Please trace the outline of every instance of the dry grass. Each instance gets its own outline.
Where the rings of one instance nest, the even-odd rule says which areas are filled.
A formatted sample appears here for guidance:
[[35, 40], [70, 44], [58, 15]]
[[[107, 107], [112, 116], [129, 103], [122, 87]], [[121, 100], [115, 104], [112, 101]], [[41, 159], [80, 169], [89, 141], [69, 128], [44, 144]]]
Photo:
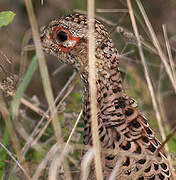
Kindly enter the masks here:
[[[32, 31], [37, 57], [33, 58], [31, 64], [28, 68], [23, 81], [20, 84], [15, 94], [10, 94], [13, 98], [9, 109], [0, 91], [0, 112], [4, 121], [5, 127], [3, 140], [0, 145], [6, 151], [2, 151], [2, 173], [1, 171], [2, 179], [6, 179], [6, 173], [7, 171], [9, 175], [7, 179], [15, 179], [24, 177], [29, 180], [46, 179], [52, 180], [57, 179], [77, 179], [78, 176], [71, 177], [75, 170], [78, 175], [81, 174], [82, 180], [87, 179], [90, 166], [94, 157], [97, 180], [103, 179], [102, 173], [102, 169], [100, 161], [100, 147], [98, 135], [98, 127], [96, 117], [97, 112], [96, 107], [96, 103], [95, 68], [94, 64], [95, 60], [93, 55], [95, 50], [95, 38], [93, 34], [94, 29], [93, 25], [94, 21], [94, 5], [93, 1], [89, 1], [88, 7], [89, 25], [89, 70], [90, 72], [89, 81], [94, 83], [90, 83], [91, 105], [92, 128], [93, 140], [93, 148], [80, 146], [81, 140], [77, 137], [77, 143], [73, 142], [74, 136], [79, 134], [75, 129], [82, 131], [82, 126], [79, 125], [82, 112], [79, 115], [76, 122], [72, 122], [71, 129], [68, 124], [65, 128], [70, 129], [69, 133], [62, 132], [64, 128], [59, 120], [65, 118], [63, 114], [65, 107], [64, 103], [72, 99], [75, 104], [79, 102], [70, 96], [71, 93], [78, 81], [79, 74], [74, 73], [55, 100], [53, 95], [49, 76], [41, 46], [40, 41], [38, 28], [32, 5], [30, 0], [25, 0]], [[176, 72], [174, 60], [165, 25], [163, 28], [165, 43], [160, 43], [153, 29], [145, 11], [140, 1], [132, 2], [136, 4], [140, 11], [140, 16], [144, 21], [146, 26], [143, 24], [151, 40], [150, 44], [141, 37], [135, 11], [131, 5], [131, 0], [126, 0], [128, 9], [98, 9], [97, 12], [106, 13], [129, 12], [134, 33], [133, 33], [106, 19], [99, 16], [106, 24], [114, 26], [112, 32], [122, 33], [125, 38], [132, 39], [132, 43], [137, 45], [147, 85], [155, 113], [160, 134], [163, 142], [161, 148], [165, 147], [169, 153], [169, 147], [166, 145], [174, 135], [176, 131], [175, 129], [169, 134], [166, 130], [163, 121], [161, 111], [164, 112], [161, 107], [163, 95], [160, 91], [156, 92], [151, 81], [152, 74], [148, 66], [151, 64], [147, 62], [144, 49], [158, 57], [161, 61], [163, 65], [163, 69], [167, 74], [173, 91], [176, 92]], [[37, 61], [39, 66], [43, 88], [48, 105], [47, 109], [34, 103], [33, 101], [25, 96], [26, 89], [34, 74], [37, 67]], [[28, 131], [28, 126], [19, 122], [23, 118], [34, 120], [33, 116], [26, 113], [24, 118], [22, 111], [23, 109], [34, 112], [40, 117], [38, 123]], [[121, 160], [124, 155], [137, 156], [134, 154], [126, 154], [119, 152], [114, 152], [119, 158], [109, 180], [113, 180], [122, 162]], [[88, 148], [88, 152], [84, 155], [81, 166], [79, 167], [81, 156], [81, 151]], [[138, 90], [134, 89], [135, 85], [131, 82], [133, 95], [137, 96]], [[128, 61], [134, 61], [131, 57], [124, 57], [123, 53], [122, 57]], [[138, 178], [140, 174], [144, 171], [145, 167], [143, 167], [134, 179]], [[136, 73], [129, 75], [131, 79], [135, 79]], [[24, 65], [22, 62], [21, 72], [25, 71]], [[70, 110], [75, 108], [72, 105], [71, 108], [66, 109], [71, 115]], [[132, 71], [138, 71], [132, 65], [131, 67]], [[141, 81], [143, 85], [143, 81], [139, 76], [137, 81]], [[166, 51], [161, 48], [165, 45]], [[124, 15], [121, 21], [127, 16]], [[170, 164], [172, 164], [171, 156], [170, 159]], [[146, 94], [146, 89], [142, 95]], [[131, 54], [127, 52], [126, 56]], [[70, 117], [69, 122], [73, 119]], [[81, 112], [79, 108], [77, 112]], [[10, 141], [13, 146], [10, 146]], [[76, 152], [80, 153], [77, 156]], [[151, 159], [152, 157], [146, 157]], [[9, 168], [7, 165], [9, 162]], [[6, 147], [10, 149], [9, 151]]]
[[96, 178], [100, 180], [103, 180], [103, 176], [102, 172], [101, 161], [100, 152], [101, 152], [100, 148], [99, 133], [98, 128], [98, 124], [97, 113], [98, 115], [97, 106], [97, 96], [96, 77], [96, 66], [95, 61], [96, 63], [95, 54], [95, 38], [94, 34], [95, 14], [95, 4], [94, 0], [90, 0], [89, 2], [88, 0], [88, 29], [89, 27], [88, 36], [88, 59], [89, 71], [89, 75], [88, 79], [90, 88], [90, 99], [91, 119], [91, 126], [92, 136], [93, 146], [94, 158], [95, 166]]

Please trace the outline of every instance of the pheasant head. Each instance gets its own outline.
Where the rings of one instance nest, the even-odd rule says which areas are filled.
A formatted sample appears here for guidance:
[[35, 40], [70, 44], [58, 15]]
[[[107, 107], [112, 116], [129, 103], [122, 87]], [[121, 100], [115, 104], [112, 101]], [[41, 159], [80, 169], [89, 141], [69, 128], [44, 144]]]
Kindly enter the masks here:
[[[88, 60], [88, 26], [87, 17], [83, 15], [79, 14], [72, 14], [65, 17], [61, 17], [61, 18], [57, 20], [53, 20], [49, 25], [43, 28], [41, 35], [41, 39], [44, 50], [48, 53], [55, 56], [63, 62], [71, 65], [78, 70], [82, 69], [83, 74], [87, 74], [88, 66], [87, 68]], [[95, 32], [96, 42], [95, 44], [96, 48], [96, 52], [95, 56], [97, 60], [96, 65], [98, 66], [97, 71], [105, 74], [109, 72], [110, 65], [110, 61], [111, 57], [117, 56], [117, 50], [115, 49], [111, 39], [102, 23], [101, 23], [96, 20], [95, 23]]]

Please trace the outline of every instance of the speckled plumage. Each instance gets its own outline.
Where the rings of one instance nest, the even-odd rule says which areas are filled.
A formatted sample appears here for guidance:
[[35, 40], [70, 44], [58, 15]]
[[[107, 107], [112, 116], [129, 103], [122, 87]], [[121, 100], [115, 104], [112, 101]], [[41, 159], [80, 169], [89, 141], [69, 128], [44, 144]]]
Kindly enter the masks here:
[[[122, 87], [121, 75], [119, 71], [118, 51], [115, 47], [104, 26], [100, 22], [96, 21], [95, 26], [96, 48], [96, 80], [97, 90], [98, 124], [100, 141], [102, 149], [107, 150], [112, 150], [117, 153], [122, 151], [121, 155], [115, 155], [112, 153], [102, 153], [102, 162], [104, 177], [104, 179], [108, 179], [111, 174], [119, 156], [122, 156], [122, 162], [119, 170], [116, 176], [117, 180], [129, 179], [129, 180], [133, 179], [138, 172], [148, 161], [147, 156], [154, 155], [160, 145], [160, 143], [155, 136], [146, 119], [137, 109], [135, 100], [127, 95], [126, 94]], [[90, 109], [88, 73], [87, 61], [88, 63], [87, 36], [88, 36], [87, 17], [80, 14], [72, 14], [53, 21], [42, 30], [41, 37], [43, 47], [46, 52], [52, 54], [65, 63], [71, 64], [76, 70], [81, 71], [81, 79], [83, 80], [84, 88], [83, 104], [84, 114], [84, 143], [87, 145], [92, 145], [91, 134]], [[171, 170], [166, 156], [160, 151], [157, 156], [158, 158], [154, 157], [150, 158], [151, 162], [142, 173], [139, 178], [139, 180], [174, 180], [171, 174]], [[136, 157], [131, 157], [127, 155], [123, 155], [123, 152], [136, 153]], [[95, 179], [92, 171], [89, 176], [89, 179]], [[138, 156], [138, 154], [143, 156]]]
[[0, 88], [8, 97], [9, 93], [10, 95], [14, 95], [13, 94], [15, 91], [19, 80], [18, 76], [7, 71], [4, 67], [5, 66], [6, 68], [6, 64], [5, 63], [1, 65], [0, 63]]
[[8, 95], [9, 94], [13, 94], [15, 92], [17, 83], [15, 77], [16, 79], [16, 77], [12, 75], [10, 76], [9, 76], [2, 80], [2, 82], [0, 82], [0, 86], [3, 91], [4, 92]]

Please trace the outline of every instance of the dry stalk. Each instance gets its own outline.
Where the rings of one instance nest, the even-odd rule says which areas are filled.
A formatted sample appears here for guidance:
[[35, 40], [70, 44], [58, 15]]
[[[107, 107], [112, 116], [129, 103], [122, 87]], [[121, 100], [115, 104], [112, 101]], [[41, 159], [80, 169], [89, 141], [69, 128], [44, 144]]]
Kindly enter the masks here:
[[[27, 107], [41, 116], [44, 116], [45, 118], [49, 118], [49, 117], [43, 110], [38, 107], [34, 105], [30, 102], [27, 100], [23, 98], [20, 99], [20, 100], [22, 104], [26, 106]], [[14, 93], [4, 91], [4, 89], [0, 83], [0, 89], [9, 95], [13, 97], [14, 95]]]
[[40, 41], [40, 37], [37, 24], [36, 19], [33, 8], [31, 0], [25, 0], [26, 7], [28, 14], [29, 19], [31, 26], [34, 43], [36, 49], [36, 53], [38, 58], [39, 67], [42, 79], [42, 81], [46, 98], [49, 105], [50, 110], [53, 115], [52, 123], [55, 135], [58, 141], [62, 144], [62, 142], [60, 126], [57, 119], [57, 114], [52, 113], [54, 112], [56, 108], [54, 102], [53, 94], [52, 93], [51, 86], [48, 73], [47, 67], [45, 61], [44, 54], [43, 56], [42, 46]]
[[[66, 93], [60, 101], [56, 108], [54, 112], [55, 114], [57, 111], [57, 109], [59, 109], [63, 103], [64, 101], [69, 95], [72, 91], [76, 83], [76, 77], [73, 82], [69, 84], [69, 85], [68, 89]], [[52, 120], [52, 114], [49, 119], [47, 121], [43, 128], [42, 128], [40, 132], [33, 142], [32, 144], [35, 144], [40, 138], [43, 134], [46, 129]]]
[[[20, 63], [20, 67], [19, 72], [18, 74], [20, 78], [23, 78], [26, 71], [27, 63], [27, 55], [28, 51], [25, 50], [25, 47], [31, 38], [31, 31], [29, 30], [26, 32], [25, 33], [22, 40], [21, 48], [22, 50], [21, 49]], [[33, 50], [35, 50], [35, 46], [32, 47], [34, 47]]]
[[53, 158], [56, 153], [58, 153], [58, 152], [60, 148], [59, 144], [57, 143], [53, 145], [47, 153], [44, 158], [40, 163], [37, 168], [32, 178], [32, 180], [37, 180], [41, 178], [39, 178], [42, 172], [45, 168], [48, 162], [49, 161]]
[[[53, 158], [49, 171], [49, 180], [54, 180], [55, 176], [56, 177], [58, 170], [62, 164], [61, 164], [65, 157], [69, 152], [70, 148], [69, 147], [69, 143], [73, 134], [80, 119], [82, 115], [82, 111], [81, 111], [72, 130], [72, 132], [71, 132], [67, 141], [64, 147], [62, 152], [58, 154], [55, 154], [57, 155]], [[65, 169], [68, 167], [64, 168], [64, 171], [67, 172], [66, 177], [67, 175], [66, 179], [69, 179], [67, 180], [71, 179], [71, 175], [68, 173], [70, 172]]]
[[87, 180], [89, 175], [91, 163], [92, 163], [94, 156], [94, 152], [92, 148], [90, 148], [83, 157], [81, 164], [81, 180]]
[[48, 120], [49, 116], [49, 115], [43, 111], [43, 110], [38, 107], [34, 105], [30, 102], [27, 100], [23, 98], [20, 99], [20, 100], [22, 104], [26, 106], [27, 107], [41, 116], [47, 118]]
[[[136, 41], [136, 39], [132, 32], [131, 32], [125, 28], [121, 27], [120, 25], [124, 17], [126, 17], [126, 15], [122, 16], [122, 18], [120, 18], [117, 24], [111, 21], [106, 19], [101, 16], [96, 16], [97, 19], [109, 25], [113, 26], [113, 27], [110, 32], [114, 32], [114, 29], [115, 29], [117, 33], [122, 33], [125, 38], [129, 38], [129, 37]], [[143, 45], [150, 51], [153, 52], [153, 53], [158, 55], [158, 54], [155, 48], [149, 44], [150, 43], [144, 41], [143, 38], [141, 40]], [[75, 12], [81, 13], [83, 14], [87, 14], [87, 12], [85, 11], [76, 9]], [[114, 28], [115, 26], [117, 28]]]
[[[146, 79], [150, 94], [152, 101], [156, 116], [159, 128], [159, 129], [163, 142], [166, 138], [163, 126], [162, 125], [161, 117], [159, 111], [158, 104], [157, 106], [156, 98], [153, 87], [149, 74], [149, 71], [147, 65], [142, 48], [142, 46], [138, 30], [134, 15], [130, 0], [127, 0], [127, 4], [129, 9], [129, 12], [133, 28], [135, 35], [137, 39], [137, 43], [140, 56], [141, 60], [144, 70], [145, 77]], [[168, 152], [168, 148], [166, 145], [166, 149]]]
[[160, 149], [161, 151], [162, 149], [167, 142], [173, 137], [176, 132], [176, 126], [170, 134], [169, 134], [165, 140], [157, 150], [159, 153]]
[[[51, 114], [51, 120], [55, 136], [62, 150], [63, 146], [63, 140], [61, 134], [61, 129], [60, 125], [58, 121], [57, 114], [57, 110], [55, 106], [54, 99], [52, 92], [51, 86], [49, 78], [48, 71], [43, 53], [42, 48], [42, 46], [40, 40], [40, 36], [38, 30], [38, 28], [35, 15], [34, 16], [34, 12], [31, 0], [25, 0], [25, 4], [27, 9], [29, 20], [31, 25], [34, 42], [35, 48], [36, 48], [36, 52], [38, 59], [39, 67], [41, 75], [44, 91], [47, 101], [48, 102]], [[67, 161], [63, 161], [63, 163], [65, 167], [67, 166], [68, 168]], [[67, 175], [65, 172], [64, 173], [64, 175]], [[50, 122], [49, 119], [48, 122]]]
[[163, 27], [163, 29], [165, 41], [166, 46], [169, 59], [170, 64], [173, 77], [175, 82], [176, 82], [176, 72], [175, 65], [171, 51], [171, 49], [168, 37], [166, 27], [166, 25], [161, 26]]
[[0, 145], [6, 152], [16, 164], [22, 171], [27, 179], [27, 180], [31, 180], [31, 179], [27, 172], [26, 171], [16, 159], [12, 153], [0, 142]]
[[98, 115], [97, 106], [97, 96], [96, 91], [97, 93], [96, 80], [96, 69], [95, 60], [96, 62], [95, 55], [95, 39], [94, 32], [95, 14], [94, 16], [95, 7], [94, 0], [89, 0], [88, 3], [87, 7], [88, 7], [88, 31], [88, 57], [89, 77], [88, 77], [90, 92], [90, 100], [91, 120], [91, 129], [92, 133], [93, 149], [94, 154], [95, 170], [96, 178], [99, 180], [103, 180], [102, 168], [101, 163], [101, 156], [100, 152], [101, 152], [100, 148], [99, 135], [98, 128], [98, 124], [97, 113]]
[[98, 9], [97, 7], [96, 12], [99, 13], [127, 13], [128, 11], [128, 9]]
[[[117, 150], [119, 151], [115, 150], [111, 149], [112, 150], [102, 149], [102, 153], [109, 154], [111, 154], [115, 156], [119, 156], [123, 157], [124, 156], [128, 156], [132, 158], [138, 158], [140, 159], [148, 157], [147, 158], [147, 159], [151, 159], [156, 158], [159, 162], [161, 159], [160, 157], [156, 157], [155, 153], [154, 155], [139, 154], [137, 153], [125, 152], [121, 150]], [[90, 146], [86, 146], [81, 144], [78, 144], [74, 143], [73, 145], [75, 150], [84, 150], [86, 151], [90, 149]], [[170, 136], [173, 136], [173, 132], [172, 135]]]
[[[34, 143], [34, 144], [38, 141], [36, 140], [35, 139], [35, 143], [32, 141], [34, 141], [34, 137], [36, 136], [39, 131], [39, 128], [40, 126], [43, 122], [45, 118], [48, 119], [50, 118], [48, 114], [49, 112], [49, 107], [48, 109], [45, 113], [44, 111], [44, 114], [38, 123], [35, 127], [33, 131], [29, 137], [26, 143], [23, 148], [22, 152], [21, 153], [23, 154], [23, 158], [31, 146], [32, 143]], [[63, 94], [66, 89], [73, 83], [72, 81], [74, 80], [75, 83], [76, 81], [77, 76], [75, 75], [78, 74], [74, 72], [65, 85], [56, 98], [54, 103], [56, 104], [60, 98]], [[47, 124], [46, 128], [44, 129], [46, 129], [50, 122], [50, 120]], [[42, 136], [38, 137], [38, 140], [40, 137]], [[57, 108], [58, 110], [58, 107]]]
[[[130, 0], [127, 0], [127, 4], [129, 9], [129, 13], [130, 15], [133, 28], [135, 35], [137, 39], [137, 43], [139, 51], [139, 52], [141, 59], [144, 70], [144, 71], [148, 86], [152, 101], [156, 116], [160, 132], [163, 141], [164, 141], [158, 150], [159, 151], [161, 147], [163, 148], [165, 144], [165, 149], [168, 153], [169, 150], [168, 145], [166, 143], [166, 137], [162, 123], [162, 122], [159, 110], [157, 103], [156, 98], [154, 91], [149, 75], [148, 67], [147, 66], [144, 55], [142, 48], [142, 45], [140, 40], [139, 33], [137, 27], [137, 26], [134, 15]], [[142, 172], [142, 170], [146, 170], [144, 169], [150, 164], [150, 160], [137, 174], [136, 176], [136, 180]], [[171, 159], [169, 155], [168, 156], [169, 164], [172, 165], [171, 163]], [[137, 0], [135, 1], [139, 2]]]
[[169, 130], [169, 126], [168, 122], [166, 125], [167, 119], [166, 114], [163, 102], [163, 96], [161, 91], [163, 76], [164, 78], [163, 72], [164, 68], [162, 63], [160, 63], [160, 68], [158, 69], [160, 69], [158, 82], [157, 85], [157, 90], [156, 94], [157, 98], [160, 111], [160, 112], [162, 119], [162, 120], [165, 125], [166, 132], [170, 131]]
[[123, 157], [119, 156], [116, 163], [114, 168], [113, 169], [111, 174], [110, 175], [109, 180], [116, 180], [117, 174], [122, 163], [122, 158]]
[[81, 112], [80, 112], [78, 117], [71, 132], [67, 141], [64, 147], [64, 151], [63, 149], [64, 152], [66, 150], [69, 143], [73, 134], [74, 133], [79, 121], [80, 121], [83, 111], [81, 109]]
[[173, 77], [173, 74], [167, 60], [167, 58], [163, 52], [161, 48], [160, 44], [158, 40], [151, 24], [143, 7], [140, 1], [141, 0], [136, 0], [136, 2], [143, 17], [148, 29], [153, 42], [153, 44], [157, 50], [161, 60], [165, 68], [166, 72], [168, 76], [174, 91], [176, 94], [176, 84]]
[[49, 180], [56, 180], [58, 179], [57, 176], [59, 168], [63, 165], [64, 169], [64, 175], [66, 180], [72, 180], [71, 173], [70, 175], [69, 167], [66, 163], [62, 164], [63, 161], [67, 161], [66, 158], [67, 154], [71, 151], [71, 146], [70, 148], [67, 144], [67, 149], [64, 149], [63, 151], [59, 149], [58, 148], [57, 154], [56, 152], [51, 160], [51, 163], [49, 168], [48, 179]]
[[64, 69], [64, 68], [68, 66], [65, 64], [62, 65], [58, 67], [58, 68], [53, 71], [55, 72], [52, 72], [52, 76], [54, 76]]
[[12, 145], [14, 149], [17, 156], [18, 158], [19, 156], [20, 144], [19, 139], [16, 132], [14, 128], [14, 126], [10, 118], [10, 115], [5, 103], [3, 100], [3, 98], [1, 92], [0, 93], [0, 116], [1, 114], [3, 121], [4, 119], [5, 124], [10, 136], [12, 143]]
[[[74, 87], [75, 83], [76, 85], [76, 81], [75, 78], [73, 82], [69, 84], [68, 89], [68, 90], [64, 96], [60, 101], [58, 105], [57, 106], [56, 110], [59, 109], [59, 108], [62, 104], [64, 101], [72, 91]], [[31, 145], [34, 145], [40, 138], [48, 126], [52, 119], [52, 114], [51, 116], [47, 121], [43, 128], [41, 130], [37, 137], [35, 138]], [[61, 155], [59, 155], [56, 157], [54, 158], [58, 160], [60, 161], [57, 161], [57, 170], [63, 161], [65, 157], [63, 156], [65, 156], [65, 152], [61, 151], [61, 150], [59, 151], [64, 153], [61, 153]], [[63, 164], [65, 169], [66, 166], [67, 169], [65, 170], [64, 171], [65, 177], [67, 177], [67, 176], [70, 171], [68, 169], [68, 165], [67, 165], [66, 161], [63, 162], [66, 164]], [[35, 178], [38, 177], [39, 172], [36, 172], [39, 171], [40, 171], [41, 168], [39, 168], [39, 170], [36, 171], [35, 175], [36, 174]], [[53, 171], [52, 173], [56, 172], [57, 171]], [[53, 173], [52, 175], [51, 177], [53, 177]], [[42, 163], [41, 166], [43, 167]], [[72, 177], [68, 176], [70, 177], [69, 179]], [[62, 147], [63, 149], [63, 146]], [[56, 164], [56, 161], [55, 162]], [[46, 164], [45, 165], [46, 167]]]
[[134, 180], [136, 180], [140, 179], [140, 177], [139, 179], [140, 175], [142, 175], [145, 169], [149, 167], [147, 166], [150, 166], [152, 162], [153, 161], [146, 158], [147, 161], [148, 159], [148, 162], [144, 164], [142, 168], [137, 172], [134, 178]]

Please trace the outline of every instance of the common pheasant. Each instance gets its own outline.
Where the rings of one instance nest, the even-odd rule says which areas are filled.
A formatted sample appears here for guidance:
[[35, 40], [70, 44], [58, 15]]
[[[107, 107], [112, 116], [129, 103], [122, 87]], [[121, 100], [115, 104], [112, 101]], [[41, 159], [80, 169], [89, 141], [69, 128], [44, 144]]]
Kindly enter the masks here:
[[[137, 110], [137, 106], [135, 100], [127, 95], [123, 89], [121, 75], [119, 69], [118, 51], [114, 46], [113, 42], [103, 24], [96, 20], [95, 25], [96, 51], [95, 55], [96, 59], [96, 72], [97, 100], [98, 115], [97, 116], [98, 121], [99, 137], [102, 150], [111, 150], [114, 152], [108, 153], [102, 153], [102, 165], [104, 178], [105, 180], [109, 178], [116, 164], [118, 157], [122, 156], [122, 162], [118, 171], [115, 177], [116, 180], [121, 180], [126, 179], [130, 180], [134, 178], [142, 167], [146, 166], [146, 167], [137, 180], [174, 180], [174, 178], [166, 156], [161, 149], [157, 154], [157, 150], [160, 146], [159, 140], [155, 137], [154, 133], [143, 114]], [[83, 92], [84, 140], [84, 145], [92, 145], [90, 114], [90, 100], [89, 96], [88, 67], [88, 20], [86, 16], [76, 13], [52, 21], [41, 31], [41, 40], [44, 51], [55, 56], [64, 63], [71, 64], [80, 73], [84, 88]], [[94, 173], [90, 173], [89, 179], [96, 179]]]

